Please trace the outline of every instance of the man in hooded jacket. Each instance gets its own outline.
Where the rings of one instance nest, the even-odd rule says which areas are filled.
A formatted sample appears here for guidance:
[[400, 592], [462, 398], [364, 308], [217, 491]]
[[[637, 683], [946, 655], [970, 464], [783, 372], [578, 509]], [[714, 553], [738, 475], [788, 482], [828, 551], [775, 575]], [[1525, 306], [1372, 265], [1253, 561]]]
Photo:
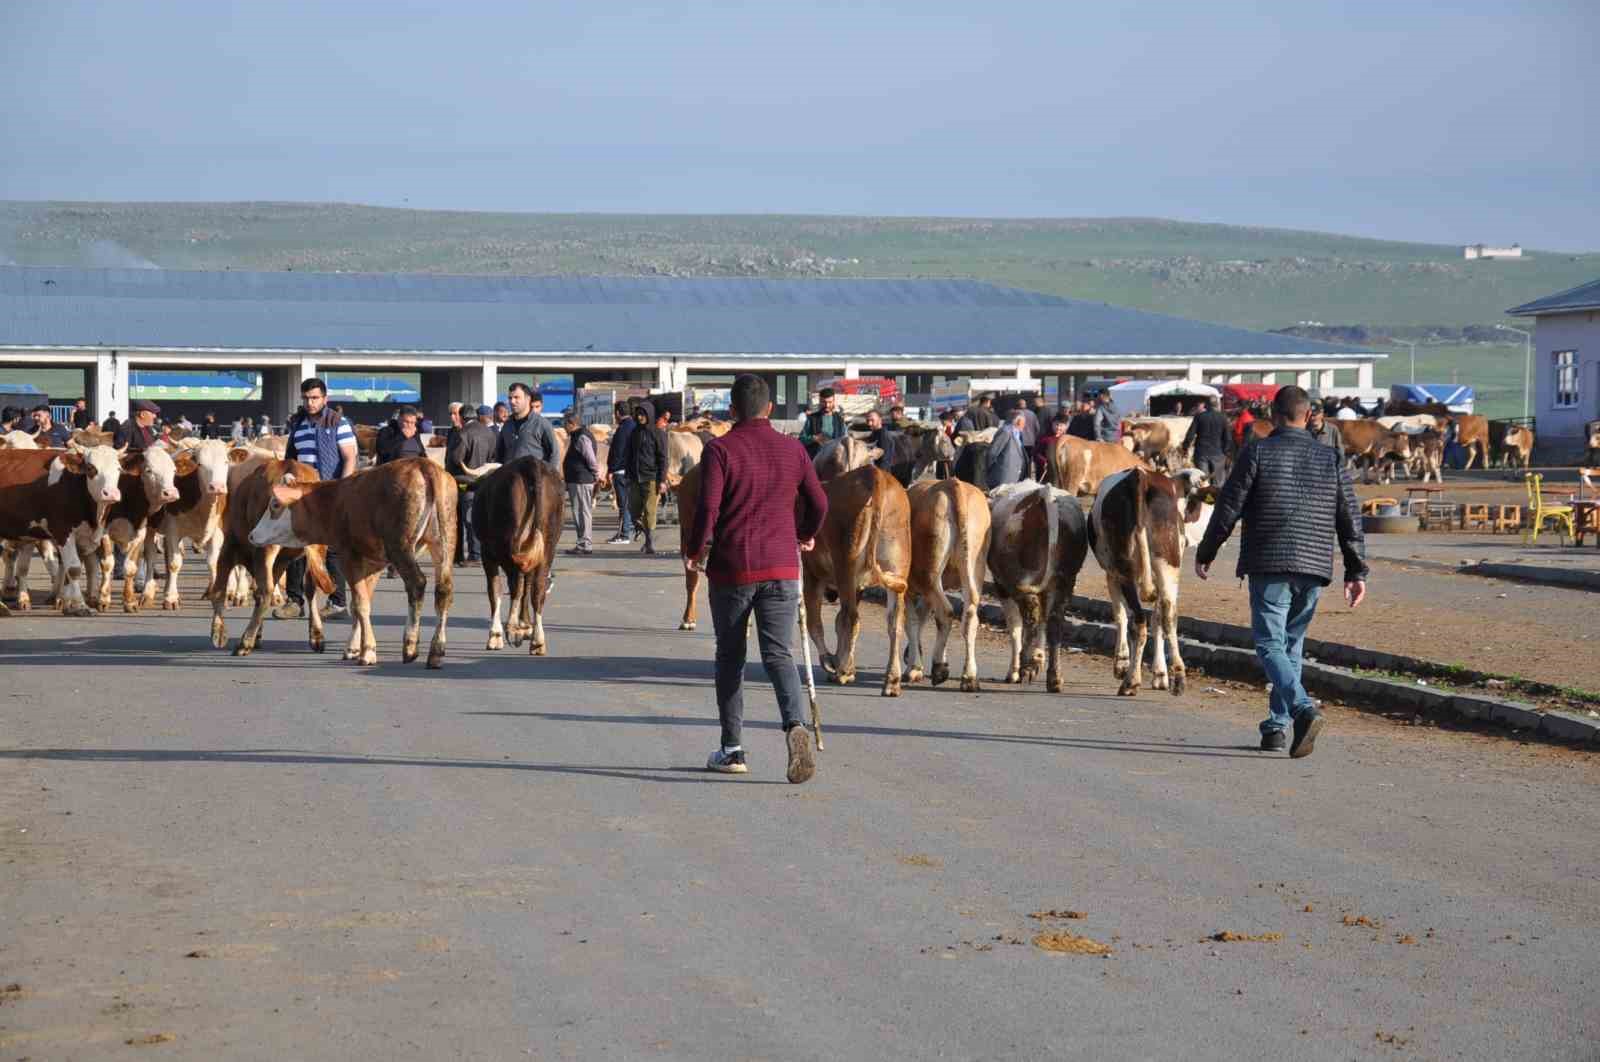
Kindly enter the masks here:
[[665, 495], [667, 487], [668, 444], [665, 430], [656, 424], [656, 413], [653, 403], [642, 399], [634, 407], [635, 428], [629, 437], [625, 465], [630, 491], [630, 505], [635, 525], [644, 529], [644, 542], [641, 553], [654, 556], [653, 536], [659, 499]]

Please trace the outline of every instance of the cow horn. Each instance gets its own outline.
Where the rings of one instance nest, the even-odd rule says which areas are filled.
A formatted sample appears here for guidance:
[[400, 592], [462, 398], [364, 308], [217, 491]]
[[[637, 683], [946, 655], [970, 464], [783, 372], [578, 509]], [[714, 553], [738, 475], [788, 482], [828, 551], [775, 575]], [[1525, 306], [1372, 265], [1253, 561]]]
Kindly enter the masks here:
[[502, 466], [498, 463], [491, 462], [475, 467], [463, 466], [462, 472], [467, 478], [475, 480]]

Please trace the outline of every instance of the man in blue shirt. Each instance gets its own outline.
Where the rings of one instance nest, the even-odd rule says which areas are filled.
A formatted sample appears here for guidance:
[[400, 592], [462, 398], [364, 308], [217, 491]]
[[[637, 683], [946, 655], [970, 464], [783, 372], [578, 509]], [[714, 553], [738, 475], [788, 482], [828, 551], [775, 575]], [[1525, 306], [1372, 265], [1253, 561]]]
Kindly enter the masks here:
[[[354, 431], [348, 420], [327, 405], [327, 387], [321, 378], [308, 378], [301, 383], [303, 408], [289, 420], [286, 457], [315, 467], [322, 479], [344, 478], [354, 474], [357, 466], [358, 446]], [[306, 563], [303, 556], [291, 563], [287, 574], [286, 603], [273, 611], [273, 617], [280, 619], [300, 618], [304, 615]], [[336, 585], [324, 615], [328, 619], [348, 618], [344, 579], [337, 562], [337, 554], [327, 553], [326, 566]]]

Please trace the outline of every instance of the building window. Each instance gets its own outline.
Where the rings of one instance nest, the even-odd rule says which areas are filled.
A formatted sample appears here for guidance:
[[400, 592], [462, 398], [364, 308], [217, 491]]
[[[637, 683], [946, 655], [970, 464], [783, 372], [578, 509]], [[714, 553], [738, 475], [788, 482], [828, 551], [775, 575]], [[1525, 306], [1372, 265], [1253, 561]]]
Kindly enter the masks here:
[[1552, 351], [1552, 359], [1554, 367], [1554, 408], [1575, 408], [1579, 403], [1579, 376], [1575, 350]]

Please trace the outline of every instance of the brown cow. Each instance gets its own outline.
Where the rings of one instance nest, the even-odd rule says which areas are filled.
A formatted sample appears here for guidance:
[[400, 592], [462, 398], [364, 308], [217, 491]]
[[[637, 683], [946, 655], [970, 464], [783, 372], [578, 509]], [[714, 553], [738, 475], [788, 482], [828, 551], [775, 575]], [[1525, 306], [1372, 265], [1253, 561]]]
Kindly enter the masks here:
[[1484, 467], [1488, 467], [1489, 441], [1488, 419], [1481, 415], [1454, 414], [1440, 420], [1448, 420], [1449, 429], [1453, 435], [1453, 441], [1467, 450], [1467, 460], [1463, 469], [1470, 469], [1475, 459], [1480, 460]]
[[1526, 472], [1530, 466], [1535, 443], [1535, 434], [1533, 429], [1523, 426], [1514, 425], [1507, 428], [1504, 437], [1504, 444], [1507, 467], [1511, 467], [1519, 460], [1523, 469]]
[[[1106, 576], [1108, 596], [1118, 633], [1113, 674], [1122, 680], [1118, 695], [1137, 694], [1142, 680], [1142, 662], [1150, 626], [1145, 601], [1157, 605], [1152, 687], [1179, 695], [1184, 691], [1186, 674], [1177, 636], [1177, 596], [1185, 546], [1199, 541], [1210, 518], [1209, 506], [1202, 500], [1203, 475], [1194, 470], [1174, 478], [1143, 470], [1131, 470], [1108, 477], [1101, 485], [1089, 517], [1089, 541]], [[1134, 616], [1135, 637], [1131, 652], [1128, 639], [1129, 612]], [[1170, 681], [1164, 649], [1171, 649]]]
[[912, 564], [908, 584], [910, 594], [906, 654], [906, 682], [917, 683], [923, 678], [921, 635], [928, 612], [932, 609], [937, 633], [929, 676], [935, 686], [948, 680], [947, 646], [954, 618], [945, 589], [959, 590], [962, 596], [961, 633], [965, 651], [960, 687], [964, 693], [980, 690], [976, 661], [976, 644], [985, 562], [990, 542], [990, 513], [984, 494], [972, 485], [950, 477], [944, 480], [915, 482], [909, 490]]
[[[824, 446], [812, 460], [819, 479], [824, 483], [842, 473], [866, 466], [876, 460], [881, 451], [871, 447], [861, 440], [846, 436]], [[673, 485], [681, 527], [686, 528], [692, 526], [697, 512], [701, 483], [700, 465], [696, 463]], [[690, 631], [696, 630], [697, 616], [696, 596], [701, 577], [701, 570], [685, 568], [686, 603], [678, 630]]]
[[53, 543], [60, 551], [60, 562], [54, 577], [56, 604], [69, 615], [80, 616], [91, 614], [77, 583], [84, 573], [84, 561], [78, 549], [79, 528], [87, 528], [94, 537], [104, 532], [105, 513], [121, 499], [120, 479], [125, 465], [136, 468], [140, 463], [132, 456], [124, 456], [107, 445], [80, 450], [12, 449], [0, 450], [0, 540], [29, 540]]
[[297, 461], [277, 459], [242, 446], [230, 449], [229, 502], [223, 514], [222, 543], [210, 586], [205, 596], [212, 602], [211, 643], [216, 648], [226, 648], [225, 608], [236, 601], [236, 570], [247, 571], [254, 582], [254, 610], [232, 653], [244, 657], [259, 647], [265, 617], [274, 600], [275, 589], [291, 563], [303, 555], [315, 589], [307, 603], [309, 648], [320, 653], [324, 648], [324, 630], [316, 592], [331, 594], [335, 586], [325, 567], [326, 547], [318, 545], [303, 548], [257, 547], [249, 539], [254, 526], [270, 506], [272, 486], [287, 481], [302, 484], [319, 480], [314, 467]]
[[1374, 472], [1380, 472], [1383, 483], [1392, 481], [1394, 461], [1409, 461], [1411, 454], [1410, 436], [1405, 433], [1388, 429], [1373, 420], [1335, 420], [1329, 421], [1340, 434], [1343, 441], [1346, 461], [1349, 465], [1363, 467], [1363, 480], [1371, 483]]
[[[1058, 693], [1062, 687], [1058, 664], [1059, 647], [1066, 632], [1066, 616], [1087, 551], [1087, 533], [1083, 511], [1074, 494], [1046, 485], [1019, 483], [1000, 487], [989, 494], [993, 529], [987, 557], [997, 596], [1002, 600], [1012, 650], [1005, 682], [1032, 681], [1047, 662], [1047, 690]], [[1046, 650], [1039, 648], [1041, 635], [1045, 638]]]
[[[891, 476], [875, 467], [854, 470], [823, 484], [828, 498], [828, 513], [813, 550], [803, 554], [806, 623], [823, 665], [840, 685], [855, 681], [855, 646], [859, 630], [859, 591], [876, 584], [885, 588], [890, 647], [881, 695], [893, 698], [901, 693], [901, 666], [905, 621], [904, 610], [911, 559], [910, 503], [905, 489]], [[828, 653], [821, 618], [821, 599], [825, 588], [837, 592], [840, 607], [836, 621], [838, 656]]]
[[1410, 436], [1409, 442], [1411, 450], [1410, 468], [1413, 475], [1425, 483], [1431, 478], [1436, 482], [1442, 483], [1442, 472], [1444, 445], [1444, 435], [1436, 429], [1428, 429], [1417, 435]]
[[[477, 482], [473, 502], [473, 526], [478, 529], [491, 612], [490, 632], [486, 649], [503, 649], [508, 628], [514, 647], [527, 638], [531, 655], [546, 655], [547, 643], [542, 621], [563, 518], [565, 498], [564, 483], [553, 467], [530, 456], [508, 463]], [[506, 626], [501, 627], [499, 577], [502, 568], [506, 573], [509, 591]]]
[[422, 604], [427, 580], [416, 558], [417, 548], [427, 546], [435, 569], [435, 608], [437, 621], [427, 660], [428, 669], [441, 668], [446, 649], [446, 631], [453, 594], [452, 562], [454, 553], [458, 491], [451, 476], [426, 457], [400, 459], [340, 480], [307, 482], [277, 482], [271, 488], [272, 500], [248, 536], [252, 545], [294, 547], [329, 545], [338, 555], [350, 586], [352, 601], [352, 634], [343, 658], [371, 666], [378, 661], [371, 616], [372, 594], [386, 565], [391, 565], [403, 580], [407, 594], [408, 616], [402, 643], [402, 662], [410, 663], [417, 658]]
[[1050, 455], [1053, 481], [1056, 486], [1076, 495], [1093, 496], [1106, 476], [1121, 470], [1149, 466], [1136, 455], [1117, 443], [1105, 443], [1086, 440], [1072, 436], [1063, 436], [1053, 444]]

